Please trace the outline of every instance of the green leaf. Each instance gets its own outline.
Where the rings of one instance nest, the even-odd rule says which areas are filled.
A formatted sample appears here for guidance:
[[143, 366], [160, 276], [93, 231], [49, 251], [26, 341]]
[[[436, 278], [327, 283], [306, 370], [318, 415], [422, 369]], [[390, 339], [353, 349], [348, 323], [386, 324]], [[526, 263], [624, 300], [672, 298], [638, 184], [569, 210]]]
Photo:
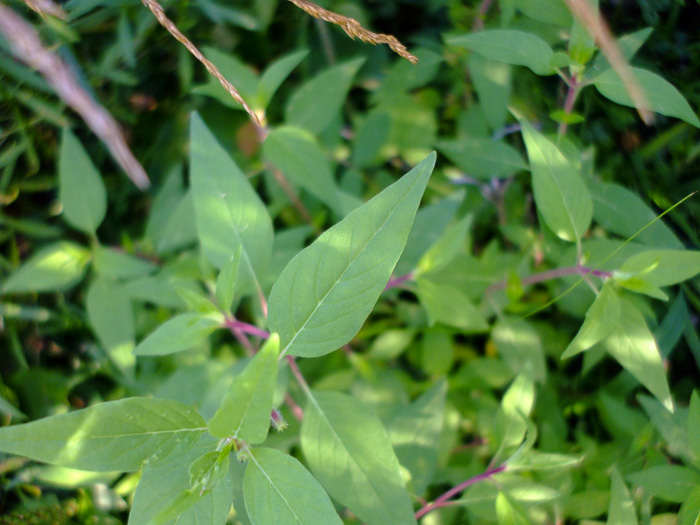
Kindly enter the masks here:
[[352, 339], [359, 330], [387, 283], [404, 246], [415, 214], [435, 162], [435, 154], [432, 154], [402, 178], [365, 204], [353, 211], [291, 260], [273, 287], [269, 299], [269, 323], [271, 331], [280, 333], [282, 349], [281, 355], [318, 356], [332, 352]]
[[468, 234], [473, 222], [473, 215], [468, 215], [446, 229], [443, 235], [431, 246], [421, 258], [414, 273], [416, 275], [447, 267], [459, 253], [466, 251], [466, 241]]
[[620, 301], [611, 281], [607, 281], [603, 286], [587, 313], [583, 324], [574, 338], [563, 353], [560, 359], [566, 359], [588, 349], [612, 333], [617, 326], [620, 315]]
[[87, 153], [78, 140], [68, 128], [64, 127], [59, 156], [59, 198], [63, 205], [64, 217], [70, 225], [83, 232], [94, 236], [97, 229], [102, 222], [105, 216], [107, 205], [106, 193], [102, 179]]
[[593, 219], [608, 231], [625, 238], [631, 237], [644, 227], [650, 225], [634, 239], [654, 247], [680, 249], [684, 247], [669, 227], [660, 220], [654, 222], [657, 214], [644, 203], [641, 198], [622, 186], [610, 183], [595, 182], [590, 184], [589, 188], [593, 201]]
[[352, 145], [352, 155], [351, 160], [354, 167], [361, 169], [370, 166], [377, 160], [383, 147], [387, 142], [389, 138], [391, 129], [391, 120], [390, 116], [387, 112], [380, 110], [376, 110], [370, 112], [362, 122], [356, 132]]
[[497, 322], [492, 331], [492, 338], [498, 352], [511, 370], [515, 373], [519, 373], [524, 367], [528, 366], [532, 367], [534, 379], [541, 382], [545, 379], [546, 369], [542, 344], [539, 336], [530, 323], [522, 319], [506, 319]]
[[653, 336], [646, 323], [642, 314], [634, 304], [625, 299], [621, 299], [621, 307], [619, 323], [615, 331], [603, 341], [604, 347], [622, 366], [642, 383], [669, 411], [673, 411], [673, 405], [661, 357]]
[[86, 298], [86, 307], [91, 326], [98, 338], [110, 357], [121, 370], [134, 366], [135, 362], [133, 352], [135, 345], [135, 328], [131, 301], [123, 286], [114, 283], [106, 279], [98, 279], [92, 283], [88, 290]]
[[0, 428], [0, 450], [12, 454], [26, 456], [34, 460], [65, 467], [106, 472], [113, 471], [134, 471], [140, 469], [144, 461], [167, 457], [180, 442], [186, 448], [191, 447], [206, 430], [206, 423], [197, 412], [175, 401], [135, 397], [95, 405], [81, 410], [59, 415], [20, 425]]
[[671, 455], [686, 458], [690, 460], [694, 458], [693, 449], [696, 446], [694, 442], [693, 435], [687, 433], [688, 429], [688, 425], [687, 416], [682, 408], [676, 408], [672, 413], [659, 402], [655, 399], [645, 395], [639, 394], [637, 399], [655, 428], [663, 438], [665, 442], [665, 446]]
[[[700, 436], [700, 396], [697, 390], [692, 393], [690, 401], [687, 423], [687, 436]], [[696, 460], [700, 461], [700, 439], [691, 439], [689, 441], [689, 445]]]
[[578, 242], [586, 231], [591, 221], [593, 208], [590, 195], [575, 167], [571, 163], [552, 142], [537, 132], [526, 121], [521, 121], [523, 136], [527, 149], [532, 173], [534, 196], [537, 207], [548, 226], [556, 235], [565, 240]]
[[343, 525], [330, 499], [319, 483], [314, 478], [296, 459], [275, 449], [258, 448], [250, 451], [248, 464], [243, 482], [246, 510], [253, 523], [259, 525], [269, 524], [282, 525]]
[[230, 261], [224, 264], [219, 273], [216, 284], [215, 294], [219, 307], [228, 312], [231, 308], [235, 296], [236, 286], [241, 256], [240, 246], [238, 251]]
[[448, 44], [466, 48], [471, 50], [489, 59], [510, 64], [526, 66], [538, 75], [550, 75], [556, 73], [549, 65], [554, 53], [550, 46], [543, 40], [531, 33], [515, 30], [487, 30], [458, 36], [447, 39]]
[[499, 492], [495, 503], [498, 522], [498, 525], [531, 525], [526, 511], [521, 506], [511, 499], [503, 492]]
[[308, 50], [301, 50], [290, 54], [275, 61], [268, 66], [260, 78], [258, 89], [258, 103], [261, 109], [265, 109], [268, 105], [272, 97], [282, 83], [296, 67], [308, 54]]
[[218, 268], [222, 267], [241, 249], [242, 259], [239, 274], [239, 292], [243, 294], [261, 290], [260, 279], [264, 273], [272, 253], [273, 234], [272, 223], [264, 204], [250, 185], [247, 179], [206, 126], [199, 115], [194, 113], [191, 118], [191, 133], [190, 174], [193, 192], [197, 229], [204, 254]]
[[244, 371], [235, 378], [233, 383], [223, 400], [220, 407], [209, 422], [209, 433], [213, 436], [219, 438], [231, 437], [253, 444], [261, 443], [266, 439], [270, 423], [270, 417], [277, 378], [277, 360], [279, 349], [279, 338], [276, 334], [272, 334], [263, 347], [246, 367]]
[[693, 489], [690, 495], [681, 507], [678, 516], [678, 525], [700, 525], [700, 486]]
[[507, 472], [526, 471], [545, 471], [569, 469], [581, 463], [584, 458], [577, 456], [553, 453], [549, 453], [539, 452], [535, 450], [529, 450], [508, 460], [507, 467]]
[[429, 329], [424, 332], [421, 350], [421, 367], [428, 375], [446, 375], [451, 369], [455, 359], [455, 352], [451, 335], [438, 329]]
[[[648, 102], [652, 111], [664, 115], [678, 118], [700, 128], [700, 120], [682, 94], [672, 85], [662, 77], [649, 71], [637, 68], [631, 68], [635, 78]], [[616, 103], [631, 107], [635, 106], [619, 76], [613, 69], [608, 69], [594, 78], [591, 81], [602, 95]]]
[[[173, 451], [167, 461], [148, 463], [144, 469], [135, 492], [133, 502], [129, 516], [129, 525], [152, 525], [159, 517], [167, 517], [168, 512], [173, 514], [171, 524], [192, 525], [202, 524], [225, 525], [230, 510], [233, 490], [231, 476], [225, 476], [209, 490], [200, 495], [198, 491], [189, 493], [195, 496], [188, 502], [183, 501], [192, 487], [190, 472], [191, 467], [199, 458], [216, 450], [218, 442], [204, 435], [194, 447], [181, 445]], [[184, 503], [192, 503], [188, 508]]]
[[90, 252], [81, 246], [70, 242], [63, 241], [48, 246], [39, 251], [7, 278], [1, 289], [5, 293], [40, 292], [65, 290], [76, 284], [83, 276], [90, 259]]
[[440, 323], [471, 332], [484, 332], [488, 330], [489, 326], [484, 316], [479, 310], [461, 290], [452, 286], [433, 281], [428, 274], [415, 278], [418, 286], [417, 293], [421, 303], [427, 312], [430, 326]]
[[338, 188], [334, 180], [330, 162], [314, 137], [303, 129], [287, 126], [273, 130], [268, 136], [263, 144], [263, 157], [281, 170], [290, 181], [306, 190], [342, 216], [345, 215], [338, 199]]
[[365, 61], [364, 56], [332, 67], [308, 81], [297, 90], [287, 104], [285, 114], [286, 123], [301, 127], [314, 134], [318, 134], [325, 130], [337, 115], [345, 101], [354, 77]]
[[508, 106], [511, 94], [511, 66], [502, 62], [489, 60], [478, 54], [472, 54], [468, 59], [469, 73], [485, 116], [492, 131], [500, 130], [504, 125], [508, 115]]
[[410, 524], [415, 523], [411, 502], [402, 480], [398, 462], [386, 431], [377, 417], [352, 397], [336, 392], [309, 392], [301, 432], [302, 449], [312, 472], [334, 499], [344, 505], [369, 525], [384, 525], [391, 523]]
[[419, 495], [423, 494], [432, 480], [438, 462], [438, 449], [445, 413], [445, 400], [447, 392], [447, 383], [443, 380], [437, 383], [408, 406], [403, 407], [391, 412], [389, 416], [384, 422], [397, 457], [401, 465], [411, 472], [411, 492]]
[[[239, 59], [216, 48], [205, 46], [203, 52], [207, 59], [214, 63], [224, 77], [233, 84], [247, 103], [257, 109], [256, 99], [259, 88], [259, 79], [251, 67], [243, 63]], [[191, 92], [211, 96], [226, 106], [236, 109], [244, 109], [221, 85], [219, 81], [211, 75], [207, 75], [207, 83], [196, 87]]]
[[626, 260], [617, 273], [633, 276], [642, 274], [645, 281], [655, 286], [660, 287], [676, 284], [689, 279], [700, 273], [700, 251], [680, 250], [651, 250], [634, 255]]
[[[632, 33], [624, 35], [617, 40], [618, 46], [623, 56], [629, 61], [635, 56], [637, 52], [644, 44], [653, 31], [653, 28], [648, 27]], [[608, 61], [603, 53], [598, 53], [592, 66], [588, 67], [583, 78], [587, 81], [601, 72], [610, 68]]]
[[[634, 486], [640, 487], [648, 494], [671, 502], [682, 503], [687, 499], [694, 488], [700, 486], [700, 474], [689, 468], [679, 465], [658, 465], [648, 467], [643, 470], [630, 474], [626, 476], [627, 481]], [[697, 440], [697, 436], [694, 436], [690, 441]]]
[[456, 140], [450, 141], [441, 141], [438, 145], [438, 149], [456, 165], [468, 175], [487, 180], [497, 177], [508, 176], [520, 171], [529, 169], [517, 150], [503, 142], [493, 140], [489, 138], [480, 138], [464, 136]]
[[633, 500], [616, 467], [613, 468], [611, 475], [611, 497], [608, 512], [608, 518], [607, 523], [610, 525], [637, 525], [638, 523]]
[[135, 355], [166, 355], [189, 349], [204, 340], [207, 336], [221, 326], [223, 322], [223, 316], [205, 315], [194, 313], [188, 313], [175, 316], [161, 325], [138, 345], [134, 351]]
[[118, 250], [101, 246], [97, 246], [94, 253], [94, 269], [100, 276], [112, 279], [132, 279], [148, 275], [156, 271], [158, 267], [149, 261], [134, 256]]

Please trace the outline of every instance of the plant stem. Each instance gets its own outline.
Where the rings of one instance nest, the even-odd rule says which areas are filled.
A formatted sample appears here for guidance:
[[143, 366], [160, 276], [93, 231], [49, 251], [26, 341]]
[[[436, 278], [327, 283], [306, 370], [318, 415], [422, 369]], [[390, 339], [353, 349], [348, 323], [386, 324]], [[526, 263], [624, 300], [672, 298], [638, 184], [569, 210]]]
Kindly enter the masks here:
[[397, 277], [392, 277], [388, 282], [384, 289], [385, 291], [395, 287], [399, 287], [405, 282], [413, 279], [413, 274], [412, 272], [405, 275]]
[[501, 466], [488, 470], [463, 482], [449, 490], [433, 502], [425, 505], [415, 513], [416, 520], [420, 519], [423, 516], [434, 509], [450, 505], [449, 499], [461, 492], [470, 486], [491, 477], [496, 474], [506, 470], [506, 465], [502, 464]]
[[[550, 270], [537, 274], [526, 277], [520, 280], [522, 285], [528, 285], [551, 280], [570, 275], [577, 275], [585, 277], [591, 275], [603, 278], [608, 278], [612, 276], [612, 272], [608, 272], [577, 265], [578, 266], [559, 268]], [[507, 288], [507, 281], [501, 281], [490, 286], [485, 292], [487, 296], [495, 291]]]
[[[568, 115], [572, 112], [574, 104], [580, 90], [581, 86], [576, 75], [574, 74], [569, 78], [568, 89], [563, 108], [566, 114]], [[560, 137], [564, 136], [567, 130], [567, 122], [562, 122], [559, 124], [558, 135]]]

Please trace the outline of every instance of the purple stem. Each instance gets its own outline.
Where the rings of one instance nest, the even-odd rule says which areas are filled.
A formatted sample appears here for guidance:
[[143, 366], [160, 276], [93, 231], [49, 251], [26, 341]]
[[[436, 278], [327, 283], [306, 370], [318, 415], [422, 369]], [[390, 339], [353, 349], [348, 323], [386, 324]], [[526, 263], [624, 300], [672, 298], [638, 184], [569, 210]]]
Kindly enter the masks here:
[[[568, 87], [569, 86], [563, 108], [567, 115], [571, 113], [576, 99], [580, 90], [581, 86], [578, 81], [576, 76], [572, 75], [569, 79]], [[559, 126], [558, 133], [559, 136], [564, 136], [567, 130], [567, 125], [565, 122], [561, 122]]]
[[447, 491], [433, 502], [425, 505], [415, 513], [415, 520], [419, 519], [432, 510], [448, 505], [448, 500], [472, 485], [489, 478], [496, 474], [506, 470], [506, 465], [502, 463], [502, 465], [493, 469], [490, 469], [483, 473], [473, 477], [467, 480]]
[[393, 277], [390, 279], [385, 287], [385, 291], [392, 288], [401, 286], [405, 282], [413, 279], [413, 273], [409, 273], [402, 276], [397, 277]]
[[[597, 270], [581, 266], [576, 266], [572, 267], [559, 268], [526, 277], [521, 280], [521, 285], [528, 285], [551, 280], [570, 275], [579, 275], [583, 277], [591, 275], [602, 278], [608, 278], [612, 276], [612, 272]], [[505, 289], [507, 286], [507, 281], [501, 281], [491, 286], [486, 290], [486, 294], [490, 294], [497, 290]]]
[[224, 326], [232, 331], [235, 335], [236, 331], [240, 331], [241, 333], [248, 334], [259, 337], [263, 339], [268, 339], [270, 335], [269, 333], [256, 327], [256, 326], [236, 320], [232, 318], [229, 318], [224, 321]]

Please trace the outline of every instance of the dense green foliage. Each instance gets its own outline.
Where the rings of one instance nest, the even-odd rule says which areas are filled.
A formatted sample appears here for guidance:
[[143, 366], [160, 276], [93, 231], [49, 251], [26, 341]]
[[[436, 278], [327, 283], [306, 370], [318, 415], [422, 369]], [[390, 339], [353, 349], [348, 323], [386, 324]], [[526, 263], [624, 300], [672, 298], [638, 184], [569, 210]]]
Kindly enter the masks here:
[[380, 47], [351, 40], [340, 30], [277, 0], [163, 2], [168, 14], [238, 90], [263, 123], [259, 126], [139, 2], [67, 1], [68, 20], [37, 16], [17, 1], [9, 5], [28, 19], [94, 97], [119, 120], [154, 186], [142, 193], [123, 176], [105, 148], [38, 74], [12, 57], [8, 42], [0, 36], [0, 488], [0, 523], [291, 524], [643, 523], [693, 525], [700, 519], [700, 342], [697, 328], [700, 299], [699, 200], [692, 197], [658, 218], [697, 187], [699, 54], [682, 4], [641, 5], [631, 28], [629, 12], [601, 5], [656, 120], [652, 127], [643, 126], [624, 82], [562, 0], [502, 1], [481, 14], [479, 5], [453, 1], [329, 1], [319, 3], [376, 31], [397, 35], [420, 60], [415, 66]]

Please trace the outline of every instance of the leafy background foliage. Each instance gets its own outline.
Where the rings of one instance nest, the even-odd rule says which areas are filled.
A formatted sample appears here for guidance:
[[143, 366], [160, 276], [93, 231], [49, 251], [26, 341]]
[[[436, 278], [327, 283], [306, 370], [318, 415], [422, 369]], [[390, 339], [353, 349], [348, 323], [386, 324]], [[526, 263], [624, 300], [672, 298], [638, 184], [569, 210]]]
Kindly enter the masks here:
[[72, 0], [64, 5], [69, 19], [43, 18], [12, 2], [70, 67], [84, 87], [118, 119], [154, 186], [142, 193], [125, 179], [104, 148], [37, 73], [11, 58], [8, 42], [0, 37], [0, 311], [2, 351], [0, 366], [0, 510], [8, 523], [331, 523], [695, 523], [700, 515], [700, 379], [698, 198], [691, 198], [656, 222], [655, 217], [697, 189], [698, 124], [697, 4], [672, 2], [600, 4], [657, 117], [654, 126], [644, 127], [615, 71], [561, 1], [471, 3], [452, 1], [325, 1], [320, 5], [401, 40], [421, 60], [414, 66], [383, 47], [360, 43], [284, 2], [164, 1], [169, 16], [235, 86], [265, 125], [256, 126], [214, 78], [162, 29], [141, 3]]

